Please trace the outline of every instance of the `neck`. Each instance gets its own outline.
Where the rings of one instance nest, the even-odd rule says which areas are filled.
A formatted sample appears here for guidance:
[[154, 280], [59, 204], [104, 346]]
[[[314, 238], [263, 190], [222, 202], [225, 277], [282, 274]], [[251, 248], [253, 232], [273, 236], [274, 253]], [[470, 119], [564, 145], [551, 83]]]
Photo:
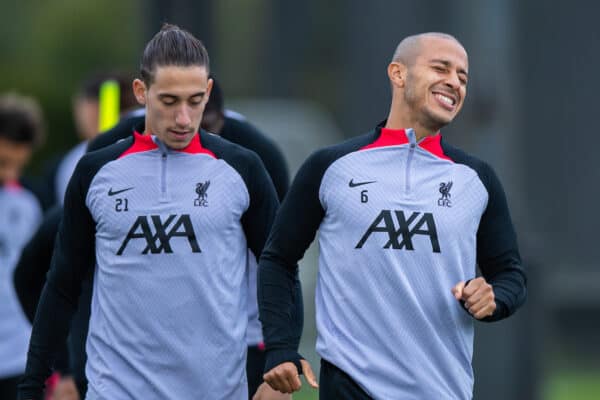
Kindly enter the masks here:
[[423, 126], [413, 119], [407, 118], [401, 114], [395, 113], [391, 111], [388, 116], [385, 128], [392, 129], [404, 129], [411, 128], [415, 131], [416, 140], [419, 141], [428, 136], [432, 136], [438, 133], [439, 129], [429, 129]]
[[389, 129], [403, 129], [412, 128], [415, 132], [417, 142], [428, 136], [432, 136], [438, 133], [439, 128], [433, 128], [424, 126], [416, 117], [413, 111], [408, 108], [406, 104], [392, 100], [392, 102], [385, 127]]

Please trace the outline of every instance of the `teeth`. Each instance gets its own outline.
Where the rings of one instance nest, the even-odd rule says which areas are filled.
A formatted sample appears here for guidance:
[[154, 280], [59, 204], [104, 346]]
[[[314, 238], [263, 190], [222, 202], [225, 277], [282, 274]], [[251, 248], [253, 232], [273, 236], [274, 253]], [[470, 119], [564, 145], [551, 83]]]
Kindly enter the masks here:
[[452, 98], [445, 96], [441, 94], [437, 94], [434, 96], [449, 105], [454, 105], [454, 101]]

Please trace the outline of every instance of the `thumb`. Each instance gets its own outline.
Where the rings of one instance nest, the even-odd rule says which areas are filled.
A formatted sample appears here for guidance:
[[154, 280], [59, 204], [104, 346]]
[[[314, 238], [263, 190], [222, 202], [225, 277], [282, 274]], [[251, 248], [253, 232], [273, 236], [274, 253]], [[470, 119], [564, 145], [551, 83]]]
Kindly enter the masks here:
[[307, 360], [302, 359], [300, 362], [302, 366], [302, 370], [306, 380], [309, 384], [310, 386], [314, 388], [318, 388], [319, 387], [314, 373], [310, 365]]
[[463, 291], [465, 286], [465, 282], [463, 281], [461, 281], [455, 285], [452, 289], [452, 293], [457, 300], [459, 300], [461, 299], [463, 295]]

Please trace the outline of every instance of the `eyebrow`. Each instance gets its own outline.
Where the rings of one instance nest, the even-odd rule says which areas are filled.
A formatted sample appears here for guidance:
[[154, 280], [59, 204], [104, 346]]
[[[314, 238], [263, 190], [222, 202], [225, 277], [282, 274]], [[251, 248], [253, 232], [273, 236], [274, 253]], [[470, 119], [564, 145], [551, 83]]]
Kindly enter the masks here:
[[[432, 59], [431, 61], [430, 59], [430, 63], [437, 63], [442, 64], [447, 67], [451, 67], [452, 65], [452, 63], [450, 61], [441, 59]], [[464, 69], [462, 69], [462, 68], [458, 70], [458, 72], [466, 75], [467, 76], [468, 76], [468, 72]]]
[[[181, 97], [172, 94], [164, 93], [158, 95], [159, 99], [169, 98], [178, 99]], [[189, 96], [188, 98], [199, 97], [199, 96], [202, 97], [207, 93], [205, 92], [198, 92]]]

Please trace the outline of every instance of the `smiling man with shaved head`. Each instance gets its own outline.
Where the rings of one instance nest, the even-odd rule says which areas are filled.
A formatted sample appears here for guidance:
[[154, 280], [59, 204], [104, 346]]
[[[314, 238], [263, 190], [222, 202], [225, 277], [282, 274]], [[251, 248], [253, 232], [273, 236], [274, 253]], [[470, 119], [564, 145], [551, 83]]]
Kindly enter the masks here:
[[468, 75], [468, 56], [461, 44], [452, 36], [439, 33], [427, 33], [406, 38], [398, 45], [392, 61], [388, 67], [388, 74], [392, 87], [392, 103], [386, 127], [412, 127], [415, 131], [417, 140], [433, 135], [453, 120], [462, 107], [466, 94]]
[[457, 39], [444, 33], [427, 33], [408, 37], [399, 44], [387, 69], [393, 95], [388, 118], [366, 134], [316, 152], [301, 167], [277, 216], [259, 264], [259, 304], [267, 351], [266, 382], [281, 392], [294, 392], [302, 386], [298, 375], [303, 373], [312, 387], [318, 386], [310, 365], [294, 349], [293, 295], [296, 264], [319, 230], [320, 257], [316, 298], [318, 339], [316, 348], [321, 357], [320, 399], [472, 399], [473, 384], [472, 356], [474, 320], [489, 322], [509, 317], [526, 299], [526, 281], [504, 192], [491, 166], [447, 144], [439, 131], [456, 117], [465, 101], [468, 77], [468, 55]]

